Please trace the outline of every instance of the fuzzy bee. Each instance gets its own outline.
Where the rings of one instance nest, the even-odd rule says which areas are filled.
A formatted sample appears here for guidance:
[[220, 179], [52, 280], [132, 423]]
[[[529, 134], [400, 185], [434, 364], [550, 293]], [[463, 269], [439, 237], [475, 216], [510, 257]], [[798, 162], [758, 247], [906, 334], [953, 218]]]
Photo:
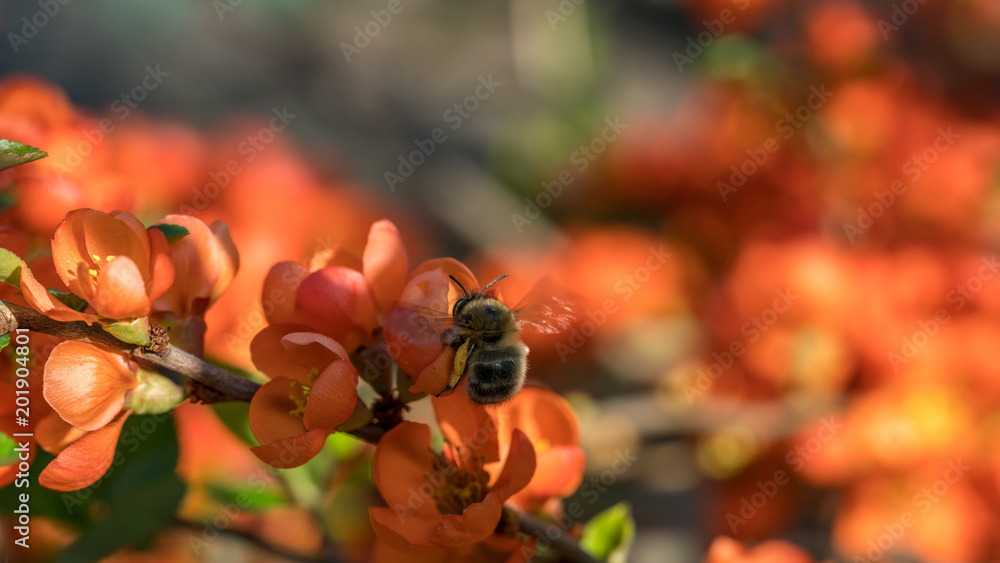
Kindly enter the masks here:
[[473, 401], [480, 404], [497, 404], [513, 398], [523, 386], [526, 378], [528, 348], [521, 339], [522, 331], [543, 334], [554, 334], [566, 330], [575, 318], [572, 300], [556, 296], [547, 280], [538, 283], [513, 310], [499, 300], [490, 288], [509, 274], [504, 274], [480, 290], [468, 291], [455, 277], [450, 278], [463, 292], [452, 308], [449, 327], [441, 333], [442, 342], [456, 349], [454, 365], [446, 391], [453, 389], [459, 384], [463, 375], [467, 376], [467, 392]]

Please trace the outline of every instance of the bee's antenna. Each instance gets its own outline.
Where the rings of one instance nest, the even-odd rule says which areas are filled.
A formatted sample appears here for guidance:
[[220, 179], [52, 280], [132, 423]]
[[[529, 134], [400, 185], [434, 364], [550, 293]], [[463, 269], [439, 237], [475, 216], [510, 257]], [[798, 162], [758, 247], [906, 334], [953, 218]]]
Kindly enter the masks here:
[[491, 282], [485, 287], [484, 287], [482, 291], [484, 292], [496, 283], [505, 278], [510, 274], [504, 274], [499, 277]]
[[450, 275], [449, 274], [449, 278], [453, 281], [462, 289], [463, 293], [467, 295], [469, 293], [468, 292], [464, 287], [454, 276]]

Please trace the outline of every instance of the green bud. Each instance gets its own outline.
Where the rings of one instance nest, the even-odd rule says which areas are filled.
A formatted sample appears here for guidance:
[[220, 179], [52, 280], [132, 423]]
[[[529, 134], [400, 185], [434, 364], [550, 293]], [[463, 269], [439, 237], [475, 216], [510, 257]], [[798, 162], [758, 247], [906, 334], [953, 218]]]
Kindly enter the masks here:
[[168, 412], [182, 402], [185, 398], [184, 390], [168, 378], [160, 374], [140, 369], [136, 376], [139, 381], [139, 385], [125, 394], [125, 407], [131, 409], [137, 414], [159, 414]]

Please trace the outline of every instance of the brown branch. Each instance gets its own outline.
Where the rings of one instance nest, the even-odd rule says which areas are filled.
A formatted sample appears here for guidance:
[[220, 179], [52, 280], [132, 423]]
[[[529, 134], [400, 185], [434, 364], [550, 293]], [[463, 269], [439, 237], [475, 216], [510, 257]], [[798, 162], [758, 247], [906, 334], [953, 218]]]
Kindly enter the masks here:
[[18, 328], [25, 328], [38, 332], [63, 338], [88, 342], [104, 349], [132, 354], [138, 359], [198, 381], [223, 393], [229, 400], [250, 401], [260, 385], [217, 366], [208, 363], [178, 348], [168, 345], [158, 354], [146, 349], [119, 340], [96, 324], [91, 326], [82, 321], [62, 322], [51, 319], [32, 309], [0, 300], [0, 334], [11, 332]]
[[[246, 378], [214, 365], [169, 344], [163, 347], [158, 354], [138, 346], [120, 341], [97, 325], [90, 326], [81, 321], [63, 322], [51, 319], [32, 309], [0, 300], [0, 335], [12, 332], [18, 328], [26, 328], [37, 332], [68, 339], [88, 342], [102, 348], [134, 355], [138, 360], [186, 377], [222, 393], [227, 400], [250, 401], [260, 385]], [[376, 444], [386, 430], [374, 424], [370, 424], [347, 432], [367, 442]]]
[[576, 539], [570, 535], [558, 524], [547, 522], [525, 512], [517, 511], [518, 530], [523, 533], [534, 538], [540, 543], [546, 543], [551, 545], [567, 559], [576, 563], [600, 563], [600, 560], [594, 557], [582, 549]]

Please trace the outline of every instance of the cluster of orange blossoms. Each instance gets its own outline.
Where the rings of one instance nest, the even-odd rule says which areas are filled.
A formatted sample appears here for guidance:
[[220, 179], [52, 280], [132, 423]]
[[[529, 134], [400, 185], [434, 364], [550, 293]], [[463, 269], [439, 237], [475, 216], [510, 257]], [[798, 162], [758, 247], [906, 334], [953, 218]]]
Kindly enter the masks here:
[[[418, 550], [448, 560], [458, 548], [474, 558], [485, 552], [518, 558], [533, 553], [525, 541], [514, 538], [515, 525], [499, 535], [501, 518], [516, 519], [504, 504], [558, 514], [558, 506], [548, 503], [569, 495], [581, 484], [584, 461], [573, 412], [557, 394], [531, 387], [494, 411], [473, 403], [461, 392], [431, 400], [448, 447], [440, 453], [431, 450], [431, 429], [427, 425], [402, 420], [403, 394], [410, 400], [443, 391], [455, 352], [441, 344], [440, 336], [391, 322], [398, 303], [453, 303], [458, 298], [448, 275], [476, 288], [476, 281], [463, 265], [452, 259], [430, 260], [409, 273], [407, 255], [396, 227], [386, 220], [374, 224], [361, 259], [344, 252], [325, 252], [311, 261], [309, 269], [288, 261], [275, 265], [264, 284], [264, 292], [278, 304], [267, 313], [270, 325], [256, 335], [251, 346], [254, 364], [272, 379], [260, 388], [250, 403], [249, 424], [261, 445], [251, 449], [262, 460], [275, 467], [297, 467], [317, 455], [331, 433], [375, 422], [386, 432], [374, 450], [374, 480], [389, 508], [371, 508], [371, 520], [385, 552]], [[229, 284], [239, 260], [225, 224], [206, 225], [195, 217], [172, 215], [147, 230], [130, 214], [83, 209], [70, 212], [54, 233], [51, 258], [64, 285], [88, 304], [74, 309], [41, 286], [22, 259], [19, 282], [25, 302], [52, 319], [131, 327], [148, 316], [183, 320], [202, 315]], [[94, 484], [111, 467], [122, 426], [129, 415], [167, 413], [184, 399], [184, 390], [165, 377], [140, 369], [131, 357], [75, 340], [56, 344], [44, 364], [43, 397], [53, 410], [34, 429], [38, 445], [58, 456], [40, 473], [40, 484], [64, 492]], [[395, 412], [373, 411], [358, 397], [359, 374], [353, 362], [372, 352], [390, 353], [395, 361], [368, 380], [383, 397], [374, 405], [395, 405]], [[414, 387], [403, 389], [390, 384], [391, 376], [408, 381], [396, 364], [413, 370]], [[188, 231], [170, 243], [157, 227], [182, 226]], [[9, 250], [3, 250], [5, 260], [17, 260]]]

